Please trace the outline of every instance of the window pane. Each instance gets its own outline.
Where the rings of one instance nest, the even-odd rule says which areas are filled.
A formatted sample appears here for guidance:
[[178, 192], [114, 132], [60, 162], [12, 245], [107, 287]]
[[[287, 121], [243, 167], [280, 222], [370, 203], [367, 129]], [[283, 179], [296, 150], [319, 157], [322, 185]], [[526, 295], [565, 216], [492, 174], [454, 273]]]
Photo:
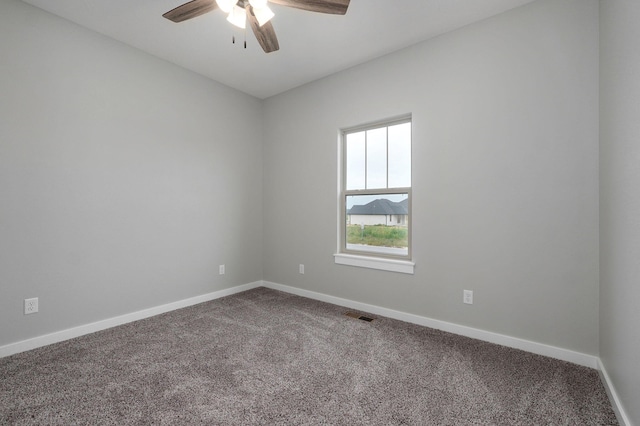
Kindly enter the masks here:
[[349, 190], [365, 189], [365, 132], [346, 134], [346, 189]]
[[387, 255], [408, 256], [408, 230], [409, 218], [408, 193], [397, 193], [395, 194], [351, 195], [345, 196], [346, 216], [346, 249], [349, 250]]
[[411, 123], [405, 123], [388, 127], [388, 141], [389, 169], [388, 184], [390, 188], [397, 187], [411, 187]]
[[387, 136], [386, 127], [366, 131], [368, 141], [366, 142], [367, 148], [367, 173], [366, 189], [372, 189], [387, 188]]

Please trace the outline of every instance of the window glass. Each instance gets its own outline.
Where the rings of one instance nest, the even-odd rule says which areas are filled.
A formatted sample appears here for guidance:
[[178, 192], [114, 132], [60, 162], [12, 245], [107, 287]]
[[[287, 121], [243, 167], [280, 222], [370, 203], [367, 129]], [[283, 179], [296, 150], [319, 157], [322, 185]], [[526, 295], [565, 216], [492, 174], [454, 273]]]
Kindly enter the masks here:
[[366, 153], [365, 148], [365, 131], [346, 135], [346, 188], [349, 190], [365, 189], [365, 170], [366, 165], [365, 160]]
[[388, 127], [388, 154], [389, 158], [388, 167], [389, 180], [388, 187], [407, 187], [411, 186], [411, 123], [404, 123]]
[[356, 251], [395, 256], [408, 256], [408, 193], [385, 193], [383, 194], [355, 195], [346, 196], [346, 249]]
[[341, 219], [340, 231], [341, 245], [340, 252], [370, 255], [375, 257], [410, 258], [411, 248], [411, 118], [400, 119], [343, 132], [342, 140], [344, 153], [342, 192], [341, 196], [343, 208], [340, 213]]
[[387, 136], [386, 127], [377, 129], [369, 130], [366, 133], [366, 178], [367, 176], [366, 185], [367, 189], [387, 188]]

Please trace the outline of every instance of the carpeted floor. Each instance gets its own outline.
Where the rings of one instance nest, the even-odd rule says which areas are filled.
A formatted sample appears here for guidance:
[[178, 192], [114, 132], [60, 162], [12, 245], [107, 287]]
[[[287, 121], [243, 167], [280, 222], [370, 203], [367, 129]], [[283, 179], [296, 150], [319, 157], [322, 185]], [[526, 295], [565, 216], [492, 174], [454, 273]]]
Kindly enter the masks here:
[[75, 425], [181, 424], [242, 425], [615, 425], [616, 419], [596, 370], [382, 317], [370, 323], [343, 315], [348, 309], [264, 288], [260, 288], [9, 357], [0, 359], [0, 424]]

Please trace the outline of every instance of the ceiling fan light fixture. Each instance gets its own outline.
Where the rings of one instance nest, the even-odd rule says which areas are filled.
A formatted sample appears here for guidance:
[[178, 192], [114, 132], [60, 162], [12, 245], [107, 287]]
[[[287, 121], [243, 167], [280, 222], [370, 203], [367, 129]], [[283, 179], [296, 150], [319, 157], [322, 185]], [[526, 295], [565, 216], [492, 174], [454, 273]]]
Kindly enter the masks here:
[[219, 8], [225, 13], [230, 13], [237, 2], [237, 0], [216, 0], [216, 2]]
[[[163, 14], [163, 17], [175, 23], [186, 21], [212, 11], [218, 8], [228, 15], [226, 20], [244, 30], [248, 21], [255, 37], [266, 54], [280, 50], [279, 43], [271, 21], [274, 15], [267, 5], [269, 1], [276, 4], [312, 12], [337, 15], [345, 15], [349, 6], [350, 0], [191, 0]], [[245, 34], [245, 49], [246, 47], [246, 32]]]
[[236, 5], [232, 9], [227, 18], [227, 21], [236, 26], [242, 29], [246, 29], [246, 13], [244, 9]]
[[260, 27], [269, 21], [274, 17], [274, 13], [267, 5], [264, 6], [260, 8], [253, 7], [253, 13], [256, 18]]

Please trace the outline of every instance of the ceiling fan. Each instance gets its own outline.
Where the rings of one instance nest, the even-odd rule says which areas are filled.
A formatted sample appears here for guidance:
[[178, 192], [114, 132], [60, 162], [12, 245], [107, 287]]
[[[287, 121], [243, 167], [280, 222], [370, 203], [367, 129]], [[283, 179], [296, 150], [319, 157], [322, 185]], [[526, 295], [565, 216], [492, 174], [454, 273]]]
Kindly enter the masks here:
[[[274, 14], [269, 8], [266, 0], [192, 0], [167, 12], [162, 16], [176, 23], [188, 20], [219, 8], [228, 15], [227, 21], [241, 28], [245, 28], [246, 21], [248, 21], [258, 42], [266, 53], [279, 50], [279, 44], [273, 26], [270, 21]], [[313, 12], [342, 15], [346, 14], [350, 0], [269, 0], [271, 3]]]

